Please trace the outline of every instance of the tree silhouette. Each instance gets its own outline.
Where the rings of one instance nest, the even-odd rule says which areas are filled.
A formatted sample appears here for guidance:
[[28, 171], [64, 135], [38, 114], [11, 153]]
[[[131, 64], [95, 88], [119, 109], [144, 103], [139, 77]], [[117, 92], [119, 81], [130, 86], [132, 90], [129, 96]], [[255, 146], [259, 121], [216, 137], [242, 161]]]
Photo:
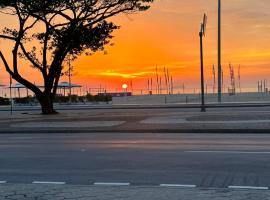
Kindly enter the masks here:
[[[7, 27], [3, 29], [0, 38], [12, 42], [11, 62], [9, 63], [6, 55], [0, 50], [0, 57], [6, 70], [11, 76], [15, 80], [34, 92], [41, 105], [43, 114], [50, 114], [55, 113], [53, 106], [53, 100], [56, 94], [59, 80], [62, 73], [64, 61], [69, 55], [75, 59], [80, 55], [84, 53], [90, 55], [97, 51], [104, 50], [104, 46], [110, 43], [112, 36], [112, 32], [119, 27], [108, 19], [121, 13], [131, 14], [135, 12], [144, 11], [148, 9], [153, 0], [0, 0], [0, 10], [3, 14], [10, 15], [16, 18], [19, 23], [16, 29]], [[21, 67], [19, 63], [20, 59], [25, 59], [30, 62], [32, 67], [38, 70], [42, 75], [44, 82], [44, 90], [42, 90], [29, 80], [22, 76], [20, 72]], [[13, 23], [12, 27], [16, 27]]]

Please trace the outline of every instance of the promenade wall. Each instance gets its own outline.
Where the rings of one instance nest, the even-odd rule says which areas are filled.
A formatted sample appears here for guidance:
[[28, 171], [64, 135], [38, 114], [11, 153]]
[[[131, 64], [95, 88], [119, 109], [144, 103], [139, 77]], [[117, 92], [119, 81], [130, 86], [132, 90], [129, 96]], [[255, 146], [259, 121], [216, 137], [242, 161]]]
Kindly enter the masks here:
[[[201, 98], [200, 94], [175, 94], [171, 95], [142, 95], [138, 96], [120, 97], [114, 97], [112, 101], [113, 105], [125, 105], [129, 104], [148, 105], [172, 104], [193, 104], [200, 103], [201, 99]], [[222, 102], [227, 103], [256, 103], [260, 102], [265, 103], [269, 102], [270, 104], [270, 93], [240, 93], [235, 95], [223, 94], [222, 101]], [[216, 103], [217, 101], [217, 95], [215, 94], [206, 94], [205, 97], [206, 103]]]

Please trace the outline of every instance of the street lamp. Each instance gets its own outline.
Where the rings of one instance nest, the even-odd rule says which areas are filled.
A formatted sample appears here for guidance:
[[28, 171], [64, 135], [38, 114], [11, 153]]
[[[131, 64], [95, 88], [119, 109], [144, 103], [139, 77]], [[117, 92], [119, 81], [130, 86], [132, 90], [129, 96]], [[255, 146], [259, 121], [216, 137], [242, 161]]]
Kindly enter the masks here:
[[203, 38], [205, 35], [206, 30], [207, 18], [206, 14], [204, 14], [203, 21], [203, 23], [201, 23], [201, 26], [199, 34], [200, 38], [200, 52], [201, 68], [201, 112], [206, 112], [205, 103], [204, 85], [204, 69], [203, 52]]
[[221, 57], [221, 0], [218, 0], [218, 102], [221, 103], [222, 99], [222, 74]]

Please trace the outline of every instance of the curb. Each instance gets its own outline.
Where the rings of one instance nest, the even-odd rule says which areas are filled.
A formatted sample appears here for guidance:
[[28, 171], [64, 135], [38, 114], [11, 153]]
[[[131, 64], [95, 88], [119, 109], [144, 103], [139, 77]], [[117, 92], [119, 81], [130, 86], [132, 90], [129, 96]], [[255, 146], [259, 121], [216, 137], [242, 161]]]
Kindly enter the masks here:
[[125, 129], [117, 129], [113, 130], [109, 129], [96, 130], [90, 129], [42, 129], [36, 130], [30, 129], [26, 129], [24, 130], [0, 130], [0, 134], [44, 134], [63, 133], [67, 134], [84, 133], [136, 133], [158, 133], [162, 134], [171, 133], [177, 133], [182, 134], [189, 133], [216, 134], [270, 134], [270, 129], [152, 129], [154, 130], [146, 129], [135, 129], [137, 130], [131, 129], [133, 130]]

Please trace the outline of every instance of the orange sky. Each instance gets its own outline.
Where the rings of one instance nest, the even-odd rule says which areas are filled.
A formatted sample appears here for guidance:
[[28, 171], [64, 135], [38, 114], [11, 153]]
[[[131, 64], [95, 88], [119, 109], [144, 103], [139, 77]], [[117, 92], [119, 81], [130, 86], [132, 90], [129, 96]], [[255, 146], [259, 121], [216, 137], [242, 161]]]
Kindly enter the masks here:
[[[212, 64], [217, 64], [217, 0], [157, 0], [149, 11], [127, 17], [126, 15], [121, 15], [115, 20], [122, 28], [115, 32], [113, 41], [115, 45], [111, 47], [107, 47], [108, 54], [98, 53], [90, 57], [82, 56], [74, 63], [75, 71], [74, 82], [92, 87], [101, 85], [113, 91], [117, 90], [121, 90], [122, 83], [128, 83], [133, 79], [133, 84], [136, 89], [146, 88], [147, 79], [151, 77], [155, 78], [155, 69], [157, 64], [161, 73], [163, 66], [168, 67], [174, 78], [175, 86], [185, 83], [187, 87], [193, 88], [199, 86], [199, 39], [198, 35], [199, 27], [204, 11], [208, 16], [208, 23], [205, 41], [205, 59], [207, 84], [212, 85]], [[270, 74], [270, 13], [268, 9], [270, 6], [270, 0], [223, 0], [222, 39], [222, 60], [224, 71], [225, 81], [229, 83], [228, 70], [228, 63], [231, 62], [236, 66], [241, 63], [242, 69], [242, 85], [245, 87], [256, 87], [257, 80], [262, 79], [267, 79]], [[7, 83], [7, 75], [3, 72], [1, 67], [0, 83]], [[25, 74], [32, 77], [33, 72], [25, 65], [23, 70]], [[1, 26], [15, 22], [2, 18]], [[0, 49], [6, 48], [7, 43], [1, 43]], [[35, 78], [35, 82], [39, 82], [39, 78]]]

